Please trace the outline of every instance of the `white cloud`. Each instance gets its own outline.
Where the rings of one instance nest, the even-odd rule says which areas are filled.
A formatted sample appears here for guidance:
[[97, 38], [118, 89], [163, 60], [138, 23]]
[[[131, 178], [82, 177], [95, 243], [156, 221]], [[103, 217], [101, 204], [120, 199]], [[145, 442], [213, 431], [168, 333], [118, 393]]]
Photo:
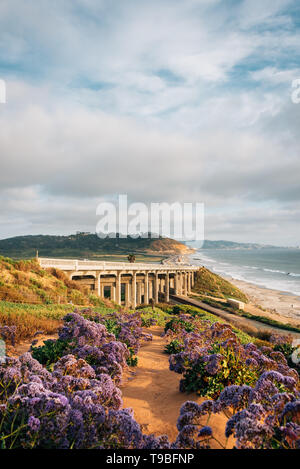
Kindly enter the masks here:
[[278, 69], [275, 67], [267, 67], [262, 69], [261, 69], [251, 73], [252, 78], [256, 81], [267, 83], [272, 83], [276, 85], [279, 84], [286, 84], [291, 85], [293, 80], [298, 77], [300, 77], [300, 68], [291, 69], [285, 70]]
[[[224, 2], [203, 0], [164, 0], [123, 2], [81, 1], [39, 2], [29, 0], [21, 5], [18, 0], [2, 1], [0, 5], [0, 53], [5, 60], [8, 102], [0, 111], [0, 193], [6, 202], [2, 204], [0, 217], [6, 233], [13, 234], [14, 226], [27, 231], [72, 230], [82, 223], [92, 227], [94, 222], [94, 210], [99, 198], [127, 192], [132, 199], [142, 201], [205, 201], [208, 215], [213, 212], [217, 218], [209, 224], [210, 231], [235, 235], [237, 229], [244, 236], [241, 226], [251, 226], [242, 215], [243, 206], [252, 223], [253, 238], [257, 231], [254, 219], [246, 210], [264, 211], [265, 203], [275, 203], [271, 218], [256, 220], [261, 228], [260, 237], [271, 237], [275, 219], [282, 220], [285, 212], [287, 226], [294, 227], [295, 211], [285, 206], [299, 202], [299, 109], [290, 102], [289, 81], [299, 68], [280, 65], [288, 50], [288, 58], [296, 58], [299, 51], [299, 31], [293, 28], [293, 21], [285, 9], [294, 2], [285, 0], [267, 1], [245, 0], [224, 8]], [[285, 236], [285, 227], [279, 223], [277, 238]], [[226, 204], [226, 221], [222, 215]]]

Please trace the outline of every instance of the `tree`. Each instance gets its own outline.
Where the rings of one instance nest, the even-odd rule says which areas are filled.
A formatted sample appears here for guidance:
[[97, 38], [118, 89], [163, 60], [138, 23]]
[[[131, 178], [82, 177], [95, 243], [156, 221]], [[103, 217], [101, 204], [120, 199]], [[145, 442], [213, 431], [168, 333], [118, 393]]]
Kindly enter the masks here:
[[136, 259], [135, 255], [133, 254], [129, 254], [128, 256], [128, 260], [130, 263], [134, 263]]

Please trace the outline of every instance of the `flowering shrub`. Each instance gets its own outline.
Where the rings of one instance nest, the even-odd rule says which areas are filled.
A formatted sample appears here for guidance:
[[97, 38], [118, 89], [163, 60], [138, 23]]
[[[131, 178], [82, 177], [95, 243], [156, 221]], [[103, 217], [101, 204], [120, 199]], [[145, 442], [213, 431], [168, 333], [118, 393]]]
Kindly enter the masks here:
[[[59, 339], [48, 343], [45, 347], [34, 349], [35, 353], [44, 360], [55, 359], [55, 354], [62, 355], [48, 370], [28, 353], [17, 359], [8, 358], [0, 366], [0, 448], [99, 448], [170, 448], [167, 437], [156, 437], [143, 434], [138, 423], [134, 419], [130, 409], [121, 409], [122, 405], [121, 390], [116, 386], [120, 382], [123, 369], [129, 356], [128, 346], [118, 340], [99, 322], [88, 320], [75, 312], [66, 316], [64, 326], [59, 333]], [[134, 318], [127, 318], [123, 327], [123, 339], [130, 341], [135, 351], [138, 349], [137, 334], [141, 335], [141, 331], [132, 332]]]
[[[210, 447], [215, 438], [212, 429], [207, 425], [211, 415], [223, 412], [228, 419], [225, 432], [226, 439], [233, 435], [236, 439], [235, 448], [254, 449], [300, 448], [300, 407], [299, 376], [295, 369], [290, 368], [287, 360], [291, 351], [287, 339], [273, 337], [269, 346], [258, 347], [250, 342], [243, 346], [230, 326], [216, 323], [201, 331], [187, 333], [186, 330], [173, 335], [173, 343], [183, 338], [184, 350], [170, 356], [170, 369], [183, 375], [180, 385], [180, 391], [194, 391], [211, 399], [199, 404], [189, 401], [182, 406], [177, 424], [179, 434], [174, 444], [175, 448], [192, 448], [196, 449]], [[207, 416], [206, 426], [202, 424], [204, 416]]]
[[241, 449], [300, 449], [300, 406], [299, 377], [297, 371], [289, 367], [284, 353], [276, 349], [277, 345], [257, 347], [253, 344], [242, 345], [231, 327], [220, 323], [210, 324], [188, 317], [179, 317], [180, 321], [193, 323], [193, 328], [189, 331], [179, 323], [166, 330], [172, 337], [171, 348], [182, 347], [184, 349], [170, 356], [170, 368], [183, 375], [181, 390], [194, 390], [211, 398], [201, 404], [189, 401], [182, 406], [177, 424], [179, 433], [175, 441], [171, 444], [166, 436], [157, 437], [143, 434], [130, 409], [122, 409], [122, 396], [118, 386], [130, 355], [130, 347], [135, 354], [139, 349], [141, 340], [150, 340], [151, 336], [142, 332], [139, 314], [122, 317], [116, 314], [101, 317], [94, 313], [87, 320], [90, 310], [82, 314], [74, 313], [66, 316], [57, 341], [50, 341], [45, 348], [33, 349], [48, 366], [47, 369], [28, 352], [19, 358], [7, 358], [0, 366], [0, 448], [43, 448], [148, 449], [209, 449], [216, 438], [209, 424], [210, 416], [221, 412], [227, 417], [225, 437], [235, 437], [235, 447]]
[[[46, 341], [42, 347], [32, 348], [32, 355], [43, 364], [51, 368], [56, 361], [66, 354], [71, 353], [78, 357], [83, 358], [89, 363], [95, 366], [100, 366], [100, 372], [104, 372], [109, 374], [119, 383], [122, 372], [122, 368], [127, 364], [131, 366], [137, 366], [137, 359], [136, 355], [139, 349], [142, 340], [147, 341], [152, 339], [152, 335], [144, 332], [141, 327], [141, 319], [139, 313], [122, 316], [116, 313], [103, 316], [89, 309], [81, 311], [81, 314], [76, 313], [68, 314], [64, 319], [64, 327], [60, 330], [58, 340], [54, 341]], [[118, 361], [113, 358], [117, 353]]]
[[214, 323], [202, 331], [196, 332], [187, 333], [186, 330], [174, 339], [183, 338], [183, 350], [170, 356], [170, 369], [184, 376], [179, 385], [181, 391], [195, 392], [202, 396], [217, 398], [226, 386], [234, 385], [246, 385], [253, 386], [264, 371], [274, 370], [292, 377], [293, 371], [289, 367], [284, 355], [270, 347], [259, 348], [252, 344], [242, 345], [240, 341], [229, 325], [218, 323]]
[[[132, 366], [137, 364], [137, 357], [135, 356], [138, 352], [142, 341], [152, 341], [152, 335], [144, 332], [142, 328], [143, 322], [141, 315], [141, 312], [137, 312], [129, 314], [127, 313], [120, 314], [115, 312], [104, 316], [98, 314], [88, 309], [82, 311], [81, 314], [86, 318], [92, 321], [105, 325], [107, 331], [113, 333], [118, 341], [126, 344], [130, 352], [130, 357], [128, 360], [128, 364]], [[149, 326], [155, 324], [155, 320], [151, 319]]]
[[[202, 444], [203, 432], [203, 427], [200, 422], [205, 414], [208, 418], [214, 414], [233, 410], [233, 415], [227, 420], [225, 435], [228, 439], [232, 434], [236, 439], [235, 447], [239, 449], [300, 449], [300, 395], [297, 389], [297, 382], [295, 378], [285, 376], [275, 371], [269, 371], [262, 374], [254, 387], [233, 385], [228, 387], [222, 392], [217, 400], [208, 400], [199, 405], [194, 402], [187, 402], [182, 406], [177, 424], [180, 433], [177, 438], [176, 443], [178, 447], [198, 448]], [[204, 431], [207, 445], [213, 438], [213, 432], [211, 428]]]

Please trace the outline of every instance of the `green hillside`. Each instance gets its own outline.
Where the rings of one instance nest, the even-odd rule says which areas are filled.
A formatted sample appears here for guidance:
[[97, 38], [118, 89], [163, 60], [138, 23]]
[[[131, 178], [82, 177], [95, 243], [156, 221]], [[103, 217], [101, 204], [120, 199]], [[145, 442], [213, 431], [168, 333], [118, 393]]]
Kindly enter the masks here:
[[40, 257], [58, 257], [71, 258], [69, 257], [96, 259], [110, 254], [113, 255], [119, 254], [124, 256], [130, 253], [139, 254], [156, 255], [155, 261], [157, 261], [157, 255], [163, 257], [172, 254], [185, 254], [192, 251], [187, 246], [175, 240], [167, 238], [138, 238], [134, 239], [130, 237], [124, 238], [109, 238], [101, 239], [95, 234], [89, 234], [82, 233], [74, 235], [62, 236], [39, 235], [29, 236], [21, 236], [0, 240], [0, 255], [18, 259], [25, 258], [29, 259], [35, 257], [37, 249]]
[[49, 269], [45, 270], [40, 267], [36, 260], [24, 260], [18, 261], [6, 258], [0, 256], [0, 301], [40, 304], [55, 304], [53, 303], [66, 304], [71, 303], [75, 305], [98, 305], [103, 304], [103, 300], [92, 294], [87, 287], [69, 279], [65, 273], [57, 269]]
[[204, 267], [201, 267], [196, 275], [196, 279], [195, 284], [193, 290], [196, 293], [215, 297], [222, 298], [226, 298], [231, 297], [240, 300], [244, 302], [248, 302], [247, 296], [240, 290], [228, 281], [217, 275], [213, 273]]

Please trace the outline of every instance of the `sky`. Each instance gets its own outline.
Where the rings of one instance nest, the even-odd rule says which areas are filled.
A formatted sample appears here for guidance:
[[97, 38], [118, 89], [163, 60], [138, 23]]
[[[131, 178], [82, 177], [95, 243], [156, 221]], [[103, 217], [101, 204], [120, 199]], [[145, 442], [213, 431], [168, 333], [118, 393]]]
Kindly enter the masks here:
[[284, 245], [300, 245], [299, 227], [300, 213], [300, 104], [292, 101], [293, 81], [300, 78], [300, 5], [298, 0], [38, 0], [0, 0], [0, 79], [6, 83], [6, 104], [0, 104], [0, 238], [29, 234], [68, 234], [77, 231], [96, 231], [96, 208], [99, 202], [114, 200], [118, 194], [127, 194], [130, 202], [205, 203], [205, 238]]

